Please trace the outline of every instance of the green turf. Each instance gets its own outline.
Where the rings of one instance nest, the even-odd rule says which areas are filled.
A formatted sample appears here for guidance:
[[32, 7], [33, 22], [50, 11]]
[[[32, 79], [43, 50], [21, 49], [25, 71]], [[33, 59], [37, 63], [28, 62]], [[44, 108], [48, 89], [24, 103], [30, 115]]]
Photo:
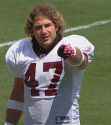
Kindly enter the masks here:
[[[110, 119], [111, 113], [110, 107], [111, 105], [111, 94], [110, 90], [111, 86], [111, 51], [110, 53], [111, 45], [111, 23], [101, 26], [94, 27], [84, 30], [80, 30], [75, 32], [67, 33], [70, 34], [76, 34], [85, 35], [96, 47], [95, 58], [93, 63], [88, 67], [82, 88], [81, 95], [80, 105], [81, 113], [81, 125], [110, 125], [111, 123], [111, 117]], [[24, 30], [25, 19], [30, 11], [33, 5], [48, 2], [55, 5], [64, 15], [66, 22], [66, 28], [73, 27], [80, 25], [83, 25], [91, 23], [96, 21], [108, 19], [111, 19], [111, 1], [109, 0], [95, 0], [91, 1], [87, 0], [7, 0], [0, 0], [0, 43], [9, 42], [7, 41], [16, 40], [25, 37]], [[5, 54], [8, 48], [9, 47], [2, 47], [4, 48], [0, 48], [0, 72], [1, 70], [0, 79], [0, 125], [2, 125], [4, 120], [5, 115], [6, 103], [10, 93], [13, 81], [12, 75], [9, 73], [5, 64]], [[21, 120], [20, 125], [22, 125], [22, 121]]]

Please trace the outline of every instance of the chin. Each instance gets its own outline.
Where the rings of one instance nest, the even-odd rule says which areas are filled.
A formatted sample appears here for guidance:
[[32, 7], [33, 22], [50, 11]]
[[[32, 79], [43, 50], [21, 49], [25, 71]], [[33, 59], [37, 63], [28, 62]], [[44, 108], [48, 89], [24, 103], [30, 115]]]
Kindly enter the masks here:
[[48, 43], [48, 42], [44, 44], [43, 47], [43, 48], [47, 49], [51, 48], [53, 44], [52, 43]]

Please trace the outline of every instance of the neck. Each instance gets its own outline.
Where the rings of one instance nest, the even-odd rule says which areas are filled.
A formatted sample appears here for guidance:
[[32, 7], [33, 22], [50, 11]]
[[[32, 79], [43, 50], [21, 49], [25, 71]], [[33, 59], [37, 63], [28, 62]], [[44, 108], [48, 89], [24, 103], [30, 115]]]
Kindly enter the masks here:
[[40, 46], [35, 38], [32, 38], [32, 46], [35, 53], [39, 56], [43, 54], [47, 55], [54, 47], [58, 42], [58, 40], [56, 39], [53, 45], [48, 48], [47, 49]]

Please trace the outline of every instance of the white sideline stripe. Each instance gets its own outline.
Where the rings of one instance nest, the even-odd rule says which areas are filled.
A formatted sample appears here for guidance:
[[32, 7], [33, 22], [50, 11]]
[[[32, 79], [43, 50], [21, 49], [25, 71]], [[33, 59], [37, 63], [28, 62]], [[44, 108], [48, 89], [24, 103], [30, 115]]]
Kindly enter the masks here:
[[10, 42], [2, 43], [0, 44], [0, 48], [11, 45], [15, 42], [13, 41], [8, 41]]
[[[111, 19], [107, 20], [97, 21], [95, 22], [90, 24], [84, 25], [79, 26], [70, 28], [65, 30], [64, 34], [65, 33], [72, 32], [72, 31], [76, 31], [84, 29], [87, 29], [92, 27], [104, 25], [110, 23], [111, 23]], [[15, 40], [14, 41], [10, 41], [5, 43], [1, 43], [0, 46], [0, 48], [11, 45], [13, 44]]]
[[107, 20], [99, 21], [97, 21], [93, 23], [87, 25], [83, 25], [71, 28], [65, 30], [65, 34], [66, 33], [73, 31], [76, 31], [84, 29], [86, 29], [97, 26], [104, 25], [110, 23], [111, 23], [111, 19]]

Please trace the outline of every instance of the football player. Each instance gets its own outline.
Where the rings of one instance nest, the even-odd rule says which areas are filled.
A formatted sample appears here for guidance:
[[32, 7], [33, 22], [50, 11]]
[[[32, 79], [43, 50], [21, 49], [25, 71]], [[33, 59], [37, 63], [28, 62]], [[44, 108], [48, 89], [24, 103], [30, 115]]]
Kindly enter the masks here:
[[11, 94], [9, 98], [8, 103], [6, 114], [6, 120], [4, 125], [14, 125], [18, 124], [18, 122], [21, 116], [22, 112], [24, 113], [24, 124], [27, 125], [80, 125], [79, 102], [80, 93], [80, 89], [82, 82], [84, 72], [89, 63], [91, 63], [94, 52], [94, 47], [92, 43], [88, 41], [85, 37], [78, 35], [70, 35], [63, 38], [64, 26], [64, 21], [63, 17], [56, 9], [51, 6], [45, 5], [40, 6], [35, 6], [27, 18], [25, 30], [28, 38], [23, 39], [16, 42], [9, 48], [6, 54], [6, 62], [8, 66], [14, 74], [14, 85]]

